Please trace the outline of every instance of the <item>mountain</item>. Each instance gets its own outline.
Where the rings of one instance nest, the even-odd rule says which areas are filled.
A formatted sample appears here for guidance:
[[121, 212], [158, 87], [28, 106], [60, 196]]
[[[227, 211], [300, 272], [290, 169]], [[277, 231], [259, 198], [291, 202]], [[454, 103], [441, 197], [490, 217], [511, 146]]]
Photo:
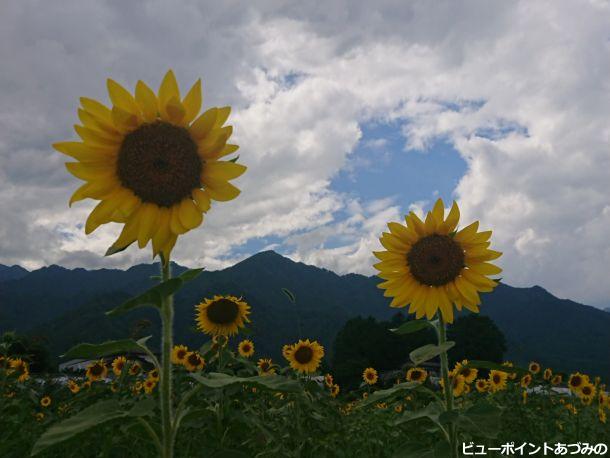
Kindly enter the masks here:
[[27, 270], [21, 267], [16, 265], [10, 266], [5, 266], [0, 264], [0, 282], [3, 281], [18, 279], [23, 277], [28, 274]]
[[[389, 307], [389, 301], [377, 287], [378, 278], [354, 274], [340, 276], [328, 270], [294, 262], [272, 251], [257, 254], [229, 268], [218, 271], [205, 271], [176, 295], [175, 340], [197, 348], [207, 339], [194, 328], [194, 306], [203, 299], [218, 294], [230, 294], [244, 297], [251, 307], [251, 330], [258, 354], [279, 358], [281, 346], [300, 337], [318, 339], [330, 352], [335, 335], [348, 319], [359, 315], [388, 320], [397, 310]], [[158, 265], [139, 265], [126, 270], [103, 269], [99, 270], [67, 269], [57, 266], [46, 267], [12, 279], [0, 280], [0, 332], [12, 329], [46, 339], [53, 354], [60, 354], [77, 342], [100, 342], [108, 339], [154, 335], [150, 345], [158, 345], [159, 323], [155, 310], [139, 309], [121, 317], [107, 318], [104, 312], [154, 284], [152, 277], [158, 274]], [[501, 283], [492, 293], [482, 295], [481, 313], [492, 318], [505, 335], [508, 343], [507, 358], [523, 364], [536, 360], [557, 370], [578, 370], [605, 376], [610, 374], [608, 351], [610, 347], [610, 314], [596, 308], [557, 298], [540, 287], [516, 288]], [[296, 295], [296, 304], [291, 304], [281, 289], [286, 287]], [[174, 275], [184, 271], [184, 267], [173, 265]]]

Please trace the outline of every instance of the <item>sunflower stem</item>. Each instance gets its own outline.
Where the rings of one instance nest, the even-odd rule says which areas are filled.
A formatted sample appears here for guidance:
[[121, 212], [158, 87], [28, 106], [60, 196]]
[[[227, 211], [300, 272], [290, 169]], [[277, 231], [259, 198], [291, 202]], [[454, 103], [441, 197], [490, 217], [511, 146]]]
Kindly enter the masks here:
[[[444, 384], [445, 406], [446, 411], [449, 413], [453, 411], [453, 399], [452, 386], [449, 377], [448, 360], [447, 351], [443, 351], [440, 355], [441, 365], [441, 376]], [[446, 342], [446, 326], [441, 313], [438, 313], [439, 319], [437, 329], [437, 334], [439, 346], [443, 346]], [[452, 458], [457, 458], [457, 437], [455, 424], [451, 424], [449, 432], [449, 442]]]
[[[173, 324], [173, 295], [163, 297], [160, 311], [162, 324], [162, 344], [160, 390], [160, 394], [162, 430], [162, 453], [161, 458], [173, 458], [173, 439], [174, 435], [172, 429], [172, 378], [171, 355], [173, 336], [172, 332]], [[171, 277], [170, 259], [161, 258], [161, 266], [162, 282], [168, 281]]]

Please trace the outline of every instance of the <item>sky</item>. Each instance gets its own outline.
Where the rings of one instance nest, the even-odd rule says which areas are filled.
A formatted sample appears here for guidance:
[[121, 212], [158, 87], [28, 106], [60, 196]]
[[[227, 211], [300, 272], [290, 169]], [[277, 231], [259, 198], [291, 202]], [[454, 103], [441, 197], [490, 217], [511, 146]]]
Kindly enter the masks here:
[[138, 78], [157, 88], [165, 72], [171, 67], [185, 90], [198, 78], [203, 79], [204, 107], [231, 105], [235, 142], [240, 145], [240, 160], [249, 170], [235, 182], [243, 192], [234, 202], [214, 204], [202, 227], [180, 238], [172, 257], [180, 264], [213, 270], [227, 267], [261, 250], [272, 249], [295, 260], [345, 273], [374, 274], [372, 251], [380, 248], [378, 238], [389, 221], [401, 221], [405, 213], [428, 211], [439, 196], [448, 207], [456, 199], [465, 224], [478, 219], [483, 229], [493, 229], [492, 247], [505, 253], [498, 261], [506, 283], [515, 286], [541, 285], [553, 294], [597, 306], [610, 306], [610, 123], [610, 1], [374, 1], [229, 1], [7, 0], [0, 9], [0, 263], [32, 269], [51, 264], [85, 268], [121, 267], [150, 261], [151, 251], [132, 248], [111, 258], [102, 255], [121, 230], [118, 225], [107, 225], [86, 236], [82, 226], [95, 201], [82, 201], [68, 209], [67, 201], [79, 184], [63, 167], [67, 159], [50, 148], [51, 143], [73, 139], [78, 97], [87, 96], [108, 102], [104, 83], [108, 76], [133, 90]]

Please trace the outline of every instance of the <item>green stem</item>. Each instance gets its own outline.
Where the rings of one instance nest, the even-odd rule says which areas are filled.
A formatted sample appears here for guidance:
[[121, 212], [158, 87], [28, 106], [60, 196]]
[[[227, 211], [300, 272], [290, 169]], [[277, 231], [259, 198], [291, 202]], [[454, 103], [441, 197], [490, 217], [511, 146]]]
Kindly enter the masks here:
[[[452, 385], [449, 378], [448, 359], [447, 352], [443, 351], [440, 355], [441, 365], [441, 374], [444, 386], [445, 402], [445, 408], [448, 413], [453, 412], [453, 402]], [[439, 320], [437, 330], [437, 334], [439, 346], [441, 346], [446, 343], [446, 326], [441, 313], [439, 312], [438, 316]], [[451, 458], [457, 458], [457, 437], [455, 424], [450, 425], [449, 439], [451, 454]]]
[[[171, 353], [173, 342], [172, 328], [173, 326], [173, 296], [170, 295], [163, 298], [161, 306], [162, 338], [161, 372], [160, 383], [160, 394], [162, 429], [162, 453], [161, 458], [173, 458], [172, 408], [171, 404], [172, 400], [172, 378]], [[170, 260], [161, 258], [161, 266], [162, 282], [168, 281], [171, 277]]]
[[144, 428], [151, 438], [155, 447], [160, 454], [162, 453], [162, 447], [158, 437], [156, 433], [149, 423], [147, 421], [140, 417], [138, 417], [137, 420]]

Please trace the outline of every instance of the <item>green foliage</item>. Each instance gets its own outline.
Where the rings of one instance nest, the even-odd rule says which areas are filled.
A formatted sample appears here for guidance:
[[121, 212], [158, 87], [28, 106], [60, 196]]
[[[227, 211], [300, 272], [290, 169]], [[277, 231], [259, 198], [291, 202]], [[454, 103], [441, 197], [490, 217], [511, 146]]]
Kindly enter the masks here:
[[448, 338], [460, 343], [452, 351], [449, 356], [452, 363], [458, 362], [464, 359], [472, 359], [490, 361], [500, 363], [503, 361], [504, 355], [507, 349], [506, 344], [506, 340], [503, 334], [490, 317], [473, 314], [460, 317], [448, 328]]

